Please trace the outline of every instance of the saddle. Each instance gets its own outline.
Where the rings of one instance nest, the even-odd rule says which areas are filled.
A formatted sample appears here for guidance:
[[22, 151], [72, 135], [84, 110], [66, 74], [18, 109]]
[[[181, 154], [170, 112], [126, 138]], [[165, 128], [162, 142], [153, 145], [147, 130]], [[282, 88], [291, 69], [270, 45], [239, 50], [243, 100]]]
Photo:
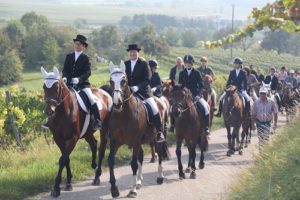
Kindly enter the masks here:
[[134, 94], [135, 97], [142, 102], [142, 104], [146, 112], [146, 114], [148, 125], [152, 125], [154, 122], [154, 117], [153, 112], [151, 107], [148, 103], [144, 101], [144, 99], [141, 95], [137, 94]]

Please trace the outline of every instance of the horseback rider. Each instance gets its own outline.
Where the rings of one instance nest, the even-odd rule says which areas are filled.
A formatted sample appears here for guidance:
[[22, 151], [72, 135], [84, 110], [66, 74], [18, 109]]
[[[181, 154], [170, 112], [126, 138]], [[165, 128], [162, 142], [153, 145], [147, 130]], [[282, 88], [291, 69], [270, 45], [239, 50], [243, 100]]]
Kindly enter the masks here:
[[244, 66], [243, 70], [246, 72], [247, 86], [247, 91], [249, 94], [251, 87], [254, 87], [260, 85], [260, 84], [257, 79], [255, 75], [251, 73], [251, 69], [250, 68], [246, 66], [245, 68]]
[[169, 76], [169, 79], [174, 81], [174, 83], [178, 83], [179, 79], [179, 75], [181, 71], [183, 71], [185, 67], [184, 67], [182, 58], [181, 57], [177, 57], [176, 60], [176, 64], [175, 66], [171, 68]]
[[288, 83], [292, 85], [293, 89], [297, 95], [298, 96], [300, 95], [298, 89], [297, 90], [298, 86], [298, 81], [296, 77], [295, 76], [295, 71], [291, 69], [289, 72], [289, 76], [285, 79], [285, 83]]
[[[247, 93], [247, 82], [246, 73], [242, 70], [242, 66], [243, 62], [241, 58], [238, 57], [234, 59], [234, 69], [230, 71], [230, 74], [227, 81], [226, 86], [226, 87], [229, 85], [234, 85], [236, 86], [238, 90], [240, 95], [246, 100], [245, 109], [246, 112], [249, 117], [250, 115], [250, 98]], [[223, 105], [223, 100], [226, 94], [225, 90], [224, 93], [221, 95], [219, 103], [219, 108], [218, 113], [214, 116], [218, 117], [221, 117]]]
[[278, 79], [275, 75], [275, 71], [276, 71], [274, 67], [271, 67], [270, 70], [270, 75], [266, 76], [264, 83], [267, 84], [271, 83], [271, 90], [272, 94], [274, 94], [275, 96], [276, 102], [277, 100], [278, 110], [281, 110], [281, 102], [280, 97], [277, 91], [278, 89], [279, 80]]
[[162, 97], [162, 86], [161, 79], [157, 71], [156, 71], [159, 67], [157, 61], [155, 60], [149, 60], [148, 63], [150, 67], [152, 74], [150, 82], [150, 86], [154, 96], [159, 97], [159, 98]]
[[129, 60], [125, 61], [126, 69], [126, 73], [128, 81], [129, 86], [131, 89], [133, 93], [134, 93], [143, 100], [150, 105], [154, 116], [154, 125], [156, 126], [157, 132], [157, 143], [165, 141], [165, 139], [163, 133], [161, 117], [157, 106], [156, 102], [154, 101], [153, 94], [150, 87], [151, 73], [150, 69], [146, 61], [142, 60], [139, 56], [139, 51], [141, 50], [138, 46], [137, 44], [129, 44], [127, 50], [129, 54]]
[[[73, 38], [74, 46], [74, 52], [69, 54], [66, 56], [62, 72], [63, 79], [67, 86], [72, 87], [76, 86], [78, 89], [83, 91], [87, 95], [91, 105], [91, 112], [94, 117], [94, 122], [93, 126], [95, 129], [99, 129], [102, 127], [102, 123], [99, 112], [99, 109], [93, 97], [90, 83], [88, 79], [91, 74], [91, 67], [90, 58], [83, 52], [88, 46], [87, 38], [85, 36], [78, 34], [74, 40]], [[45, 127], [45, 128], [49, 126], [49, 118], [46, 123], [41, 126]]]
[[203, 86], [202, 78], [201, 77], [199, 71], [193, 68], [194, 59], [193, 56], [189, 55], [185, 55], [183, 60], [184, 62], [185, 68], [186, 69], [179, 73], [179, 84], [183, 85], [190, 90], [194, 98], [198, 100], [196, 104], [199, 110], [202, 111], [200, 117], [203, 122], [204, 126], [204, 131], [206, 135], [210, 135], [209, 126], [209, 108], [208, 104], [204, 99], [202, 94]]
[[[202, 56], [200, 59], [200, 65], [197, 69], [200, 73], [202, 80], [203, 80], [205, 75], [209, 75], [213, 78], [211, 79], [214, 80], [214, 72], [211, 67], [207, 66], [208, 61], [206, 57]], [[211, 89], [212, 105], [213, 112], [214, 111], [216, 111], [216, 93], [214, 89], [212, 87]]]

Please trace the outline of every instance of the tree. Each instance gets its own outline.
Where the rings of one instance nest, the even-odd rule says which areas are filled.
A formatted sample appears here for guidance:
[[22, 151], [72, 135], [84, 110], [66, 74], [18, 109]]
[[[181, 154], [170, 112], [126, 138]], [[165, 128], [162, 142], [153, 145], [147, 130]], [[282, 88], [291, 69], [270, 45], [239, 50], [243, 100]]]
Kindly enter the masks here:
[[74, 26], [78, 29], [84, 29], [88, 27], [87, 22], [87, 20], [85, 19], [79, 18], [75, 20], [74, 21]]
[[23, 67], [17, 52], [16, 50], [12, 50], [0, 55], [0, 72], [1, 70], [0, 77], [0, 86], [7, 85], [21, 80], [22, 74], [22, 67]]
[[9, 38], [6, 33], [2, 30], [0, 30], [0, 55], [2, 55], [6, 53], [10, 48], [11, 50], [11, 46]]
[[15, 49], [21, 50], [22, 43], [25, 35], [25, 28], [21, 22], [16, 20], [10, 20], [4, 29], [5, 34], [6, 33], [10, 40], [12, 48], [17, 48]]
[[180, 35], [178, 33], [179, 30], [175, 29], [177, 28], [168, 28], [163, 35], [165, 36], [166, 40], [170, 46], [174, 46], [178, 45], [178, 43], [180, 39]]
[[287, 32], [280, 30], [273, 32], [269, 32], [265, 33], [265, 36], [261, 43], [261, 47], [264, 49], [271, 50], [275, 50], [280, 54], [284, 52], [287, 52], [288, 47], [288, 43], [289, 35]]
[[53, 66], [58, 64], [58, 56], [60, 52], [60, 49], [58, 45], [56, 40], [52, 37], [49, 38], [48, 37], [44, 43], [43, 42], [42, 51], [42, 59], [41, 57], [40, 65], [46, 66], [48, 69], [52, 69]]
[[196, 46], [197, 40], [198, 42], [197, 35], [195, 34], [196, 33], [190, 30], [186, 30], [188, 31], [183, 32], [181, 37], [182, 39], [182, 44], [184, 47], [188, 47], [192, 48]]
[[48, 24], [49, 22], [46, 17], [42, 15], [38, 15], [34, 12], [31, 12], [24, 14], [21, 19], [22, 24], [26, 27], [26, 30], [29, 30], [32, 25], [36, 23], [37, 24], [41, 25], [42, 24]]

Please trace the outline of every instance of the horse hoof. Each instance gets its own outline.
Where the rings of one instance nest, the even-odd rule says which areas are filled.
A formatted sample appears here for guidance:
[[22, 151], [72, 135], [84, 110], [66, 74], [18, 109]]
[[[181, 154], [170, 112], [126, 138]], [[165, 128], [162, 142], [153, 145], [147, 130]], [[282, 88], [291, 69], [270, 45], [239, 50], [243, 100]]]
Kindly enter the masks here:
[[159, 185], [163, 184], [163, 179], [165, 178], [161, 177], [158, 177], [157, 180], [157, 184], [159, 184]]
[[199, 163], [199, 169], [204, 169], [205, 165], [205, 163]]
[[243, 151], [240, 150], [239, 153], [239, 155], [243, 155]]
[[96, 163], [92, 163], [91, 165], [92, 169], [96, 169], [97, 168], [97, 164]]
[[185, 173], [190, 173], [191, 169], [190, 168], [186, 168]]
[[244, 147], [245, 148], [247, 148], [248, 147], [247, 143]]
[[229, 158], [232, 154], [231, 151], [227, 151], [227, 155]]
[[100, 179], [99, 178], [95, 178], [93, 181], [92, 185], [100, 185]]
[[251, 142], [251, 140], [248, 140], [249, 145]]
[[183, 173], [181, 174], [179, 174], [179, 179], [181, 180], [185, 179], [185, 174]]
[[151, 158], [150, 163], [155, 163], [156, 159], [155, 158]]
[[137, 184], [136, 187], [137, 191], [138, 190], [142, 188], [142, 184]]
[[118, 187], [113, 188], [111, 190], [111, 194], [113, 198], [115, 198], [119, 197], [120, 193], [119, 192]]
[[64, 190], [65, 191], [72, 191], [73, 189], [72, 184], [66, 184]]
[[60, 196], [60, 188], [57, 189], [53, 188], [52, 192], [51, 190], [51, 195], [52, 197], [56, 197]]
[[196, 175], [195, 171], [192, 171], [190, 175], [190, 179], [196, 179]]
[[137, 197], [137, 193], [132, 191], [131, 190], [127, 196], [129, 198], [136, 198]]

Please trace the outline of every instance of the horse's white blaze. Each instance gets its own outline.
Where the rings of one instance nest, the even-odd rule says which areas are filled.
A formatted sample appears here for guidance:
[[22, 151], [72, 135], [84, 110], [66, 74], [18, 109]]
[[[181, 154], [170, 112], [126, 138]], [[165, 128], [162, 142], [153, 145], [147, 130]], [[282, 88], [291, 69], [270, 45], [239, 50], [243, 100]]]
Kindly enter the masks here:
[[[118, 105], [121, 100], [121, 80], [124, 78], [125, 74], [121, 73], [113, 73], [115, 74], [111, 74], [111, 79], [114, 83], [114, 88], [113, 99], [113, 103], [116, 105]], [[112, 69], [115, 70], [111, 73], [116, 72], [120, 72], [120, 69]]]

